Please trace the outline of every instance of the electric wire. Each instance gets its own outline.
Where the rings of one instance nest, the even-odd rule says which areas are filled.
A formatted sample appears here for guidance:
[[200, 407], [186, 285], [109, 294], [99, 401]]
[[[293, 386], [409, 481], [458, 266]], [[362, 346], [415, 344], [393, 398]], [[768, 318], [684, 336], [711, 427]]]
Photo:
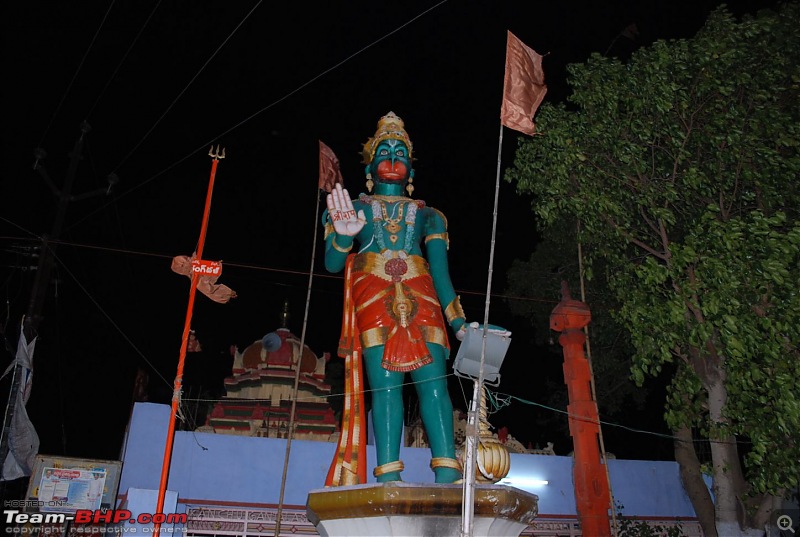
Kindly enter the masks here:
[[171, 384], [158, 370], [152, 363], [128, 336], [125, 332], [103, 308], [94, 297], [56, 253], [51, 251], [54, 258], [85, 294], [90, 301], [97, 307], [98, 311], [103, 314], [108, 321], [120, 334], [131, 347], [150, 367], [169, 387]]
[[[259, 115], [274, 107], [329, 73], [340, 67], [349, 61], [417, 20], [448, 1], [442, 0], [398, 27], [358, 50], [324, 71], [310, 79], [296, 88], [208, 140], [198, 145], [193, 149], [147, 179], [123, 192], [116, 199], [109, 202], [89, 213], [81, 219], [72, 224], [68, 229], [71, 229], [80, 224], [108, 205], [134, 192], [159, 178], [170, 170], [184, 162], [200, 151], [204, 150], [216, 141], [250, 121]], [[144, 137], [114, 169], [115, 173], [122, 165], [136, 150], [144, 140]], [[146, 132], [145, 139], [152, 131], [156, 125]], [[166, 112], [156, 122], [160, 122]], [[199, 71], [192, 80], [198, 77]], [[170, 106], [174, 106], [177, 99]], [[203, 67], [207, 65], [211, 57]], [[181, 93], [185, 92], [185, 88]], [[231, 35], [226, 40], [230, 39]]]
[[[215, 57], [230, 40], [252, 14], [263, 2], [263, 0], [259, 0], [223, 41], [211, 55], [174, 99], [167, 108], [144, 135], [127, 154], [113, 170], [113, 174], [130, 158], [169, 112]], [[207, 147], [208, 142], [201, 147]], [[190, 154], [195, 154], [196, 150]], [[216, 137], [213, 140], [220, 138]]]
[[87, 121], [114, 79], [130, 53], [136, 44], [163, 0], [159, 0], [141, 27], [113, 72], [96, 98], [86, 115]]
[[[130, 249], [95, 245], [63, 240], [49, 240], [48, 242], [56, 245], [95, 250], [128, 255], [157, 258], [171, 260], [174, 255]], [[226, 261], [224, 265], [229, 268], [235, 268], [249, 270], [269, 272], [299, 276], [308, 277], [309, 271], [273, 267], [244, 263]], [[492, 297], [510, 300], [551, 304], [557, 304], [560, 302], [552, 298], [523, 296], [498, 293], [492, 292]], [[486, 292], [463, 289], [456, 289], [456, 293], [464, 295], [484, 296]], [[341, 275], [333, 274], [315, 273], [315, 277], [333, 280], [343, 280]], [[0, 236], [0, 240], [34, 240], [21, 237]], [[36, 240], [41, 241], [40, 237], [20, 227], [24, 231], [31, 234]], [[290, 287], [297, 287], [292, 285], [282, 284], [275, 284]], [[1, 216], [0, 220], [6, 220]]]
[[114, 5], [116, 0], [112, 0], [105, 14], [92, 39], [68, 85], [61, 98], [46, 127], [40, 139], [38, 147], [41, 147], [47, 134], [66, 99], [86, 60], [96, 41], [98, 36], [108, 17]]
[[[687, 442], [674, 435], [652, 431], [606, 420], [590, 420], [580, 415], [571, 413], [567, 410], [557, 408], [533, 401], [517, 396], [500, 392], [493, 392], [487, 388], [487, 401], [491, 401], [492, 406], [499, 410], [509, 405], [515, 400], [520, 403], [540, 408], [588, 423], [605, 425], [629, 431], [634, 433], [652, 436], [673, 441]], [[253, 403], [265, 402], [269, 403], [272, 399], [255, 399], [231, 398], [226, 397], [215, 399], [200, 398], [186, 400], [191, 401], [213, 403], [225, 402], [230, 403], [242, 402]], [[738, 444], [751, 445], [750, 441], [738, 440], [734, 442], [703, 438], [693, 440], [694, 443]], [[319, 400], [319, 396], [297, 397], [298, 402]], [[422, 382], [433, 381], [456, 376], [454, 372]], [[378, 391], [386, 390], [386, 388], [377, 388], [375, 389], [366, 389], [360, 392], [366, 395]], [[402, 384], [403, 387], [416, 384], [412, 381], [407, 381]]]
[[0, 220], [18, 229], [27, 235], [30, 235], [30, 237], [22, 238], [18, 237], [8, 236], [0, 237], [5, 240], [31, 240], [31, 238], [41, 242], [42, 237], [33, 232], [10, 220], [0, 215]]

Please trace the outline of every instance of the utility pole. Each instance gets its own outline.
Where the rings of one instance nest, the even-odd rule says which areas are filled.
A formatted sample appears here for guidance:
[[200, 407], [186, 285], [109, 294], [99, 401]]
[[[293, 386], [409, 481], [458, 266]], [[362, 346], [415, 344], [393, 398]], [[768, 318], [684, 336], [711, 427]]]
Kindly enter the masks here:
[[[43, 149], [37, 148], [34, 153], [36, 158], [33, 168], [44, 180], [58, 199], [58, 203], [50, 235], [43, 235], [41, 244], [37, 269], [26, 314], [23, 323], [22, 332], [27, 342], [31, 342], [38, 334], [39, 325], [43, 319], [43, 309], [55, 261], [54, 252], [62, 231], [69, 202], [102, 193], [109, 193], [117, 178], [113, 174], [108, 177], [110, 187], [74, 197], [72, 191], [78, 166], [82, 156], [86, 136], [92, 128], [85, 120], [80, 126], [80, 134], [73, 147], [63, 186], [59, 189], [52, 181], [42, 162], [47, 155]], [[17, 402], [22, 374], [21, 367], [18, 363], [14, 369], [10, 391], [4, 419], [2, 439], [0, 443], [0, 473], [9, 451], [9, 427], [13, 420]]]
[[91, 129], [88, 123], [84, 121], [81, 125], [81, 132], [70, 154], [70, 161], [63, 186], [60, 190], [55, 187], [41, 161], [45, 153], [40, 147], [36, 151], [37, 158], [33, 167], [42, 177], [58, 197], [58, 203], [51, 233], [42, 237], [40, 256], [29, 303], [23, 326], [23, 332], [27, 340], [31, 340], [38, 335], [38, 328], [43, 318], [42, 313], [55, 259], [54, 252], [57, 244], [51, 244], [50, 240], [58, 241], [62, 230], [68, 205], [71, 200], [71, 194], [85, 141], [85, 137]]

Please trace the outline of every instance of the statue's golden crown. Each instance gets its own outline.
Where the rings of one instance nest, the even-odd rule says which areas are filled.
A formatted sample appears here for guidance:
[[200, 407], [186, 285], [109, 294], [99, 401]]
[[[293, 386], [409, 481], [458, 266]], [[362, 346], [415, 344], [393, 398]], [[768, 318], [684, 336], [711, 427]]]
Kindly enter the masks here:
[[404, 128], [404, 123], [402, 119], [390, 111], [378, 121], [377, 128], [374, 137], [369, 138], [363, 147], [362, 155], [364, 163], [369, 164], [373, 160], [377, 146], [384, 140], [392, 139], [404, 142], [408, 148], [409, 156], [410, 160], [412, 152], [412, 144], [408, 134]]

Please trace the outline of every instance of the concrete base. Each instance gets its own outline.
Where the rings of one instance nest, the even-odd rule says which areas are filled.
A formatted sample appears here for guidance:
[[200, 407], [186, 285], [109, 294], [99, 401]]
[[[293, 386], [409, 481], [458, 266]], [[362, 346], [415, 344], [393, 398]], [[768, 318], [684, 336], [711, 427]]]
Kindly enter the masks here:
[[[314, 490], [309, 493], [306, 508], [308, 517], [322, 537], [373, 537], [377, 536], [428, 537], [452, 537], [460, 534], [462, 521], [462, 486], [446, 484], [413, 484], [401, 482], [392, 482], [328, 488]], [[474, 537], [516, 537], [533, 522], [538, 513], [538, 496], [506, 485], [475, 485], [473, 531]]]

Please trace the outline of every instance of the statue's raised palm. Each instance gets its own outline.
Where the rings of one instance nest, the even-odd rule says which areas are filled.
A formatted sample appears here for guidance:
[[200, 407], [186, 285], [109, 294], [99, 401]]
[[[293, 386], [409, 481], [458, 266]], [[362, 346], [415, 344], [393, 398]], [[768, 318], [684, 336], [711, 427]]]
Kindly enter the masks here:
[[354, 236], [359, 233], [366, 223], [366, 219], [363, 210], [355, 211], [353, 205], [352, 201], [347, 190], [342, 188], [341, 184], [337, 183], [332, 191], [327, 196], [327, 206], [334, 229], [338, 234], [346, 236]]

